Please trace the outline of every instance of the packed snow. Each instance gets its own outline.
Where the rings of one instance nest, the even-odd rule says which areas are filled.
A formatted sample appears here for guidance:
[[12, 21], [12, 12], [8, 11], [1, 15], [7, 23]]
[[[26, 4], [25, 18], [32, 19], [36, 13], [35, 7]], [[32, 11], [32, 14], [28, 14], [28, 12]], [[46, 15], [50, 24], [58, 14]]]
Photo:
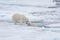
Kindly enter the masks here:
[[[52, 1], [54, 0], [0, 0], [0, 40], [60, 40], [60, 8], [56, 7], [55, 2]], [[22, 14], [26, 16], [28, 16], [26, 17], [30, 20], [29, 21], [33, 22], [34, 26], [29, 26], [25, 24], [20, 24], [14, 25], [14, 23], [12, 21], [12, 16], [15, 12], [16, 13]], [[55, 7], [57, 8], [52, 8], [54, 7]], [[50, 6], [51, 8], [49, 8]]]

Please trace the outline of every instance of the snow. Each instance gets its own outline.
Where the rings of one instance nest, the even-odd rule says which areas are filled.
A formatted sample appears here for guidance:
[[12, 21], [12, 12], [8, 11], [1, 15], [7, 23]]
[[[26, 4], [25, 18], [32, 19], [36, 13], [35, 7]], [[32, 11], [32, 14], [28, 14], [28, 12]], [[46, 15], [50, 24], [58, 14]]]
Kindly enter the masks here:
[[[54, 0], [0, 0], [0, 40], [60, 40], [60, 8], [48, 8], [51, 7], [56, 7], [55, 2], [52, 1]], [[14, 25], [14, 23], [12, 21], [12, 16], [15, 12], [16, 13], [22, 14], [26, 16], [28, 16], [26, 17], [30, 20], [29, 21], [33, 22], [34, 26], [29, 26], [25, 24], [20, 24]]]
[[60, 36], [59, 38], [60, 34], [60, 28], [46, 28], [36, 27], [30, 26], [18, 25], [13, 25], [13, 23], [4, 22], [0, 22], [0, 40], [60, 40]]

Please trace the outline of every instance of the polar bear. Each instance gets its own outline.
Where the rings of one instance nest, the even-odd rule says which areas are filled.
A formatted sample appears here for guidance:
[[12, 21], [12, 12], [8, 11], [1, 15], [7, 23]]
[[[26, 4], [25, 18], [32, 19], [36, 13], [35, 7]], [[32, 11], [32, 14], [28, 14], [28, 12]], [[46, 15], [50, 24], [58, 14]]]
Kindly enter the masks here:
[[21, 23], [25, 23], [30, 26], [33, 25], [28, 19], [25, 15], [19, 14], [17, 13], [13, 15], [12, 18], [14, 24]]

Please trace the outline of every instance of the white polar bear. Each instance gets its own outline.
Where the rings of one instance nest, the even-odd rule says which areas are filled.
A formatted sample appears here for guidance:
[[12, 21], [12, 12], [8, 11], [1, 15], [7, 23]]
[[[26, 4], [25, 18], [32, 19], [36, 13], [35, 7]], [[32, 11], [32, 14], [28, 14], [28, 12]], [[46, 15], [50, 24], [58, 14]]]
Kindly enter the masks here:
[[17, 13], [13, 15], [12, 18], [14, 24], [20, 23], [22, 23], [20, 22], [25, 23], [30, 26], [33, 25], [28, 19], [25, 15], [19, 14]]

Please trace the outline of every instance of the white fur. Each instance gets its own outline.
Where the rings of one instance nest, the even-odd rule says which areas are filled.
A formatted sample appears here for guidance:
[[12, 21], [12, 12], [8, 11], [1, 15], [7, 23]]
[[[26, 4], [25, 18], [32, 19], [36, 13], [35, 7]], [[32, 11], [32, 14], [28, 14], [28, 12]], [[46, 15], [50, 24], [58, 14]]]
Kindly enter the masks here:
[[12, 18], [14, 24], [20, 23], [22, 23], [20, 22], [25, 23], [29, 26], [34, 26], [34, 24], [28, 20], [28, 18], [24, 15], [16, 13], [16, 14], [13, 15]]
[[16, 13], [16, 15], [15, 13], [12, 17], [12, 19], [15, 25], [16, 24], [19, 22], [19, 23], [24, 22], [28, 22], [29, 21], [27, 17], [24, 15]]

